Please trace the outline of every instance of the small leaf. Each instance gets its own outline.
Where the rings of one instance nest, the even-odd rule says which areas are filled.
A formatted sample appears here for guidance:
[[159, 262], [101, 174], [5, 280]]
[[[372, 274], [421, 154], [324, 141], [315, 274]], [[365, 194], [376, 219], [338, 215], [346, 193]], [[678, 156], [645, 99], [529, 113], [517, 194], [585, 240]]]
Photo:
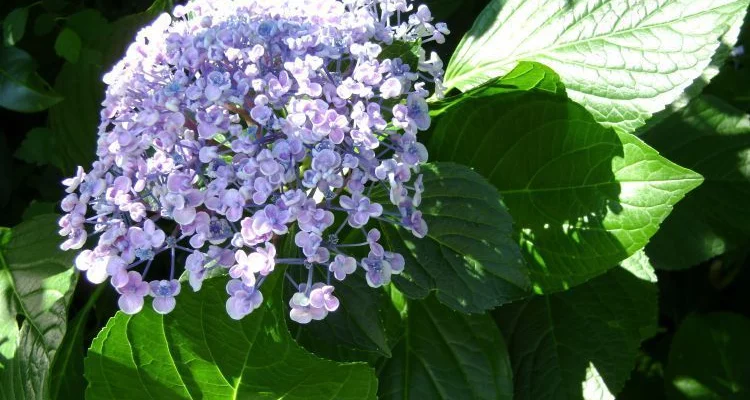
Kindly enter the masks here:
[[747, 356], [750, 352], [750, 342], [746, 339], [750, 329], [750, 320], [742, 315], [731, 313], [713, 313], [704, 315], [692, 315], [686, 318], [677, 331], [672, 341], [665, 376], [667, 398], [673, 400], [689, 399], [694, 400], [745, 399], [750, 396], [750, 364], [747, 360]]
[[45, 127], [36, 127], [29, 131], [21, 145], [16, 151], [14, 155], [17, 158], [31, 164], [39, 165], [39, 166], [48, 164], [57, 165], [57, 155], [55, 152], [55, 137], [53, 132], [49, 129]]
[[35, 66], [34, 62], [28, 53], [14, 47], [0, 48], [0, 106], [17, 112], [36, 112], [44, 110], [63, 100], [54, 90], [35, 73]]
[[612, 269], [605, 274], [567, 291], [503, 306], [495, 311], [495, 317], [507, 341], [513, 368], [515, 399], [610, 399], [622, 389], [634, 365], [640, 343], [657, 332], [657, 291], [654, 272], [641, 252], [623, 262], [623, 266]]
[[53, 30], [55, 26], [55, 22], [54, 15], [50, 13], [41, 13], [36, 19], [34, 23], [34, 34], [38, 36], [43, 36], [49, 33]]
[[[670, 0], [630, 2], [615, 0], [492, 0], [462, 40], [447, 67], [445, 86], [466, 91], [507, 73], [519, 61], [537, 61], [548, 65], [560, 74], [571, 99], [585, 106], [598, 122], [622, 132], [631, 132], [643, 125], [650, 116], [676, 100], [708, 68], [724, 34], [733, 29], [742, 18], [749, 0]], [[711, 79], [711, 73], [702, 78]]]
[[[569, 100], [554, 82], [558, 78], [548, 68], [535, 63], [522, 63], [510, 75], [463, 94], [435, 104], [436, 111], [428, 147], [431, 160], [458, 162], [469, 166], [489, 180], [500, 192], [513, 220], [516, 235], [528, 265], [534, 291], [546, 293], [567, 289], [601, 274], [644, 247], [677, 202], [688, 192], [701, 183], [701, 176], [669, 161], [631, 134], [617, 133], [598, 124], [583, 107]], [[539, 75], [544, 78], [522, 79]]]
[[[436, 291], [437, 299], [450, 307], [463, 312], [480, 312], [529, 295], [529, 285], [526, 268], [519, 249], [512, 237], [512, 221], [496, 189], [487, 183], [481, 176], [464, 166], [451, 163], [432, 163], [421, 168], [425, 190], [420, 208], [429, 228], [427, 236], [422, 239], [416, 238], [409, 232], [390, 224], [380, 223], [380, 229], [383, 234], [383, 245], [403, 255], [406, 261], [405, 272], [393, 279], [398, 289], [411, 298], [425, 297], [432, 290]], [[372, 199], [383, 204], [389, 203], [383, 191], [374, 191]]]
[[750, 211], [747, 207], [747, 201], [750, 196], [750, 116], [715, 97], [704, 95], [694, 100], [687, 108], [673, 115], [646, 132], [643, 138], [664, 156], [702, 174], [706, 180], [700, 188], [690, 194], [678, 205], [648, 246], [646, 250], [658, 269], [677, 269], [688, 268], [731, 250], [745, 248], [750, 237]]
[[[66, 331], [67, 310], [75, 285], [77, 276], [72, 266], [72, 255], [64, 253], [58, 249], [60, 240], [57, 230], [57, 215], [47, 214], [23, 223], [10, 230], [3, 228], [0, 232], [0, 400], [45, 399], [49, 396], [48, 390], [49, 370]], [[17, 318], [24, 321], [18, 327]]]
[[21, 7], [13, 10], [7, 15], [3, 21], [3, 32], [4, 44], [7, 46], [15, 46], [22, 38], [25, 32], [28, 15], [28, 7]]
[[512, 399], [513, 391], [512, 373], [507, 349], [499, 330], [488, 315], [467, 315], [456, 312], [444, 306], [431, 296], [424, 300], [408, 302], [408, 314], [404, 336], [393, 351], [393, 357], [385, 361], [379, 375], [379, 399]]
[[93, 9], [83, 9], [70, 16], [66, 22], [66, 27], [76, 33], [81, 42], [85, 43], [92, 48], [105, 43], [110, 39], [109, 36], [112, 32], [112, 26], [107, 19], [103, 17], [100, 11]]
[[166, 316], [158, 315], [148, 304], [138, 315], [130, 316], [118, 312], [94, 340], [85, 361], [85, 375], [89, 383], [86, 393], [86, 399], [181, 398], [228, 398], [341, 399], [375, 399], [377, 383], [373, 370], [363, 363], [338, 363], [316, 357], [297, 345], [289, 333], [285, 323], [288, 306], [281, 292], [284, 271], [275, 271], [263, 284], [264, 304], [241, 321], [233, 321], [226, 313], [225, 279], [206, 280], [200, 292], [194, 294], [187, 289], [179, 296], [176, 309]]
[[81, 40], [77, 33], [68, 28], [64, 28], [59, 34], [55, 43], [55, 50], [58, 56], [65, 58], [69, 62], [74, 64], [77, 63], [80, 56], [81, 48]]

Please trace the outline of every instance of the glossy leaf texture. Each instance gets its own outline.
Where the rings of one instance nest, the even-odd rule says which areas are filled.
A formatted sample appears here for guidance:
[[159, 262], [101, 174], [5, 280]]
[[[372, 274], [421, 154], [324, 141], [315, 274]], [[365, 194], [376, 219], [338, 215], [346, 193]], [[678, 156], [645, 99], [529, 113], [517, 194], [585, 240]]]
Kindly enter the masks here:
[[640, 343], [657, 332], [657, 296], [656, 277], [643, 252], [638, 252], [618, 267], [584, 284], [565, 292], [531, 299], [500, 307], [494, 314], [507, 342], [513, 368], [515, 399], [521, 400], [528, 399], [610, 399], [622, 389], [634, 365]]
[[733, 400], [745, 399], [750, 395], [750, 365], [747, 361], [747, 356], [750, 352], [750, 344], [747, 340], [747, 336], [750, 331], [750, 320], [742, 315], [724, 312], [701, 315], [691, 315], [683, 321], [673, 339], [669, 354], [669, 360], [665, 374], [667, 399], [716, 400], [722, 399]]
[[57, 233], [57, 215], [43, 215], [23, 223], [10, 230], [0, 231], [0, 323], [0, 399], [7, 400], [28, 399], [45, 399], [49, 397], [50, 368], [66, 332], [67, 311], [77, 278], [72, 265], [72, 255], [63, 253], [58, 247], [60, 239]]
[[36, 72], [36, 64], [29, 54], [22, 50], [12, 47], [0, 47], [0, 107], [19, 112], [35, 112], [42, 111], [61, 101], [62, 97], [55, 92]]
[[[379, 228], [383, 235], [383, 246], [404, 255], [406, 263], [405, 271], [393, 280], [396, 286], [408, 296], [414, 298], [424, 297], [431, 291], [435, 291], [438, 300], [454, 309], [465, 312], [481, 312], [525, 296], [529, 294], [529, 282], [526, 268], [518, 246], [512, 238], [512, 220], [497, 190], [478, 174], [467, 167], [452, 163], [433, 163], [425, 165], [422, 169], [424, 188], [420, 209], [429, 228], [427, 236], [421, 239], [417, 238], [410, 232], [388, 223], [380, 223]], [[389, 203], [383, 191], [373, 191], [372, 199], [385, 205]]]
[[671, 116], [647, 132], [643, 138], [664, 156], [703, 175], [706, 181], [700, 188], [691, 193], [678, 205], [648, 246], [647, 250], [656, 268], [677, 269], [688, 268], [728, 251], [744, 248], [750, 240], [750, 210], [747, 205], [750, 194], [750, 116], [714, 96], [705, 95], [696, 99], [684, 110]]
[[208, 280], [199, 292], [193, 293], [186, 290], [180, 295], [175, 310], [166, 316], [159, 315], [148, 306], [136, 316], [130, 316], [118, 312], [94, 340], [85, 361], [85, 375], [89, 383], [86, 393], [87, 399], [165, 399], [200, 398], [223, 399], [252, 398], [315, 399], [375, 399], [377, 380], [372, 369], [363, 363], [339, 363], [319, 358], [307, 352], [296, 344], [287, 329], [285, 321], [288, 308], [281, 295], [283, 271], [275, 271], [263, 285], [264, 304], [241, 321], [230, 320], [225, 311], [226, 296], [224, 279]]
[[623, 132], [633, 132], [651, 116], [679, 98], [683, 93], [708, 67], [721, 42], [721, 37], [741, 21], [749, 0], [666, 0], [633, 2], [625, 0], [493, 0], [477, 19], [465, 36], [447, 67], [445, 85], [465, 91], [508, 72], [520, 61], [537, 61], [548, 65], [560, 74], [571, 99], [585, 106], [598, 122]]
[[516, 235], [528, 264], [533, 288], [538, 294], [568, 289], [603, 273], [645, 246], [678, 201], [702, 182], [701, 176], [669, 161], [633, 135], [618, 133], [597, 123], [586, 109], [566, 98], [556, 75], [548, 67], [535, 63], [522, 63], [508, 76], [437, 104], [428, 148], [432, 160], [458, 162], [469, 166], [489, 180], [500, 192], [513, 220]]
[[393, 357], [385, 361], [379, 372], [380, 387], [378, 395], [381, 399], [513, 399], [512, 373], [507, 348], [499, 330], [488, 315], [468, 315], [456, 312], [439, 303], [433, 295], [424, 300], [408, 302], [404, 335], [393, 351]]

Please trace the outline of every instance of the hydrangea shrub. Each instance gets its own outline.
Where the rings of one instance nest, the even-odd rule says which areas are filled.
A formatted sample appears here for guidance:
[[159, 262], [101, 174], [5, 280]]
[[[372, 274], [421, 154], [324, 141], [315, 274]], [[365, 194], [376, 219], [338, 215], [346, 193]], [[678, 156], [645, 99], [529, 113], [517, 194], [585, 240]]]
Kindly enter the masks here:
[[743, 50], [750, 38], [749, 0], [176, 0], [134, 0], [130, 2], [39, 1], [0, 7], [3, 41], [0, 52], [0, 162], [0, 227], [0, 253], [0, 400], [53, 399], [493, 399], [625, 399], [664, 394], [668, 398], [749, 398], [743, 349], [750, 311], [742, 301], [749, 272], [750, 214], [745, 206], [750, 187], [749, 55]]

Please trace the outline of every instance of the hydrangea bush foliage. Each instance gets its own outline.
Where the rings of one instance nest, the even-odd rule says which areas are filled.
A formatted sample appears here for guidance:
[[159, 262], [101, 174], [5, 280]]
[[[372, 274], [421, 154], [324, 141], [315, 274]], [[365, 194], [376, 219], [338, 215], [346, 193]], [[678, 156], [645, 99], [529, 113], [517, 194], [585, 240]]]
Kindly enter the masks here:
[[[738, 355], [750, 310], [739, 305], [750, 220], [743, 207], [750, 190], [750, 119], [741, 88], [748, 88], [743, 22], [750, 0], [483, 0], [475, 2], [428, 0], [161, 0], [154, 3], [87, 9], [64, 1], [21, 4], [6, 11], [0, 55], [0, 105], [10, 117], [34, 127], [22, 140], [0, 138], [14, 150], [12, 162], [0, 145], [0, 174], [0, 205], [9, 204], [0, 227], [0, 399], [237, 399], [244, 398], [343, 399], [577, 399], [640, 398], [662, 392], [670, 399], [747, 397], [747, 366]], [[44, 45], [54, 50], [55, 63], [34, 63]], [[45, 83], [55, 65], [61, 65], [53, 86]], [[33, 115], [48, 110], [44, 127]]]

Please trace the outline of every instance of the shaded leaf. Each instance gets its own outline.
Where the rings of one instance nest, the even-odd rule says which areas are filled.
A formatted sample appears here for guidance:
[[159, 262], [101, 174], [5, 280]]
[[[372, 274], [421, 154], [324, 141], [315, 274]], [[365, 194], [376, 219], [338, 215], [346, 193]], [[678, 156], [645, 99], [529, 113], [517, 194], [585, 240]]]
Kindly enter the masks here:
[[[414, 237], [412, 233], [388, 223], [380, 223], [384, 246], [403, 255], [407, 265], [401, 275], [394, 278], [394, 284], [410, 298], [425, 296], [434, 289], [438, 300], [452, 308], [465, 312], [481, 312], [530, 294], [527, 273], [519, 248], [512, 238], [512, 221], [496, 189], [487, 183], [481, 176], [464, 166], [452, 163], [434, 163], [426, 165], [420, 169], [424, 176], [424, 192], [420, 209], [429, 228], [428, 235], [422, 239]], [[382, 204], [388, 204], [387, 194], [376, 190], [371, 197]]]
[[55, 22], [54, 15], [50, 13], [41, 13], [36, 19], [34, 23], [34, 28], [33, 28], [35, 35], [39, 36], [43, 36], [49, 33], [53, 30], [55, 26]]
[[81, 48], [82, 45], [81, 40], [76, 32], [68, 28], [66, 28], [61, 31], [56, 40], [55, 45], [55, 50], [58, 56], [62, 57], [71, 63], [77, 63], [80, 56]]
[[750, 397], [750, 365], [747, 361], [747, 354], [750, 354], [750, 344], [747, 340], [747, 335], [750, 331], [750, 320], [740, 314], [726, 313], [714, 313], [703, 315], [690, 315], [681, 325], [673, 339], [666, 371], [667, 399], [736, 400]]
[[534, 291], [541, 293], [567, 289], [601, 274], [645, 246], [678, 201], [702, 181], [701, 176], [666, 159], [633, 135], [619, 133], [599, 125], [583, 107], [566, 98], [559, 85], [555, 85], [556, 76], [549, 69], [538, 64], [523, 63], [511, 73], [508, 82], [503, 78], [437, 104], [431, 137], [428, 143], [431, 160], [458, 162], [472, 167], [497, 187], [512, 216], [516, 234], [528, 264]]
[[385, 361], [380, 373], [379, 399], [513, 399], [512, 373], [507, 349], [499, 331], [488, 315], [465, 315], [449, 309], [431, 296], [422, 301], [409, 301], [404, 336], [393, 351], [393, 357]]
[[687, 195], [683, 202], [677, 205], [674, 212], [664, 223], [647, 248], [648, 253], [657, 268], [668, 269], [688, 268], [730, 250], [745, 248], [750, 241], [750, 211], [747, 207], [747, 200], [750, 196], [750, 116], [712, 96], [704, 95], [696, 99], [680, 113], [674, 114], [647, 132], [642, 138], [666, 157], [700, 173], [705, 177], [705, 182], [699, 189]]
[[623, 262], [623, 266], [612, 269], [603, 275], [565, 292], [532, 299], [500, 307], [495, 313], [496, 320], [507, 341], [513, 368], [515, 399], [610, 399], [622, 389], [634, 365], [640, 342], [655, 334], [657, 325], [657, 290], [653, 271], [644, 255], [640, 252]]
[[[340, 305], [336, 312], [330, 313], [323, 321], [315, 321], [299, 327], [302, 331], [297, 337], [300, 344], [319, 355], [333, 359], [351, 361], [359, 359], [375, 358], [379, 356], [390, 357], [392, 344], [386, 330], [384, 319], [387, 312], [395, 312], [389, 305], [389, 301], [384, 291], [370, 288], [366, 283], [364, 274], [358, 273], [342, 281], [332, 281], [335, 288], [335, 295], [340, 301]], [[320, 276], [315, 281], [325, 281], [325, 276]], [[371, 352], [371, 355], [363, 354], [356, 352]]]
[[59, 102], [63, 99], [35, 72], [36, 67], [34, 62], [28, 53], [14, 47], [1, 47], [0, 52], [0, 106], [18, 112], [36, 112], [44, 110]]
[[17, 158], [31, 164], [42, 165], [50, 164], [55, 165], [59, 164], [55, 150], [56, 144], [56, 140], [54, 134], [50, 129], [43, 127], [37, 127], [29, 131], [21, 145], [16, 151], [14, 155]]

